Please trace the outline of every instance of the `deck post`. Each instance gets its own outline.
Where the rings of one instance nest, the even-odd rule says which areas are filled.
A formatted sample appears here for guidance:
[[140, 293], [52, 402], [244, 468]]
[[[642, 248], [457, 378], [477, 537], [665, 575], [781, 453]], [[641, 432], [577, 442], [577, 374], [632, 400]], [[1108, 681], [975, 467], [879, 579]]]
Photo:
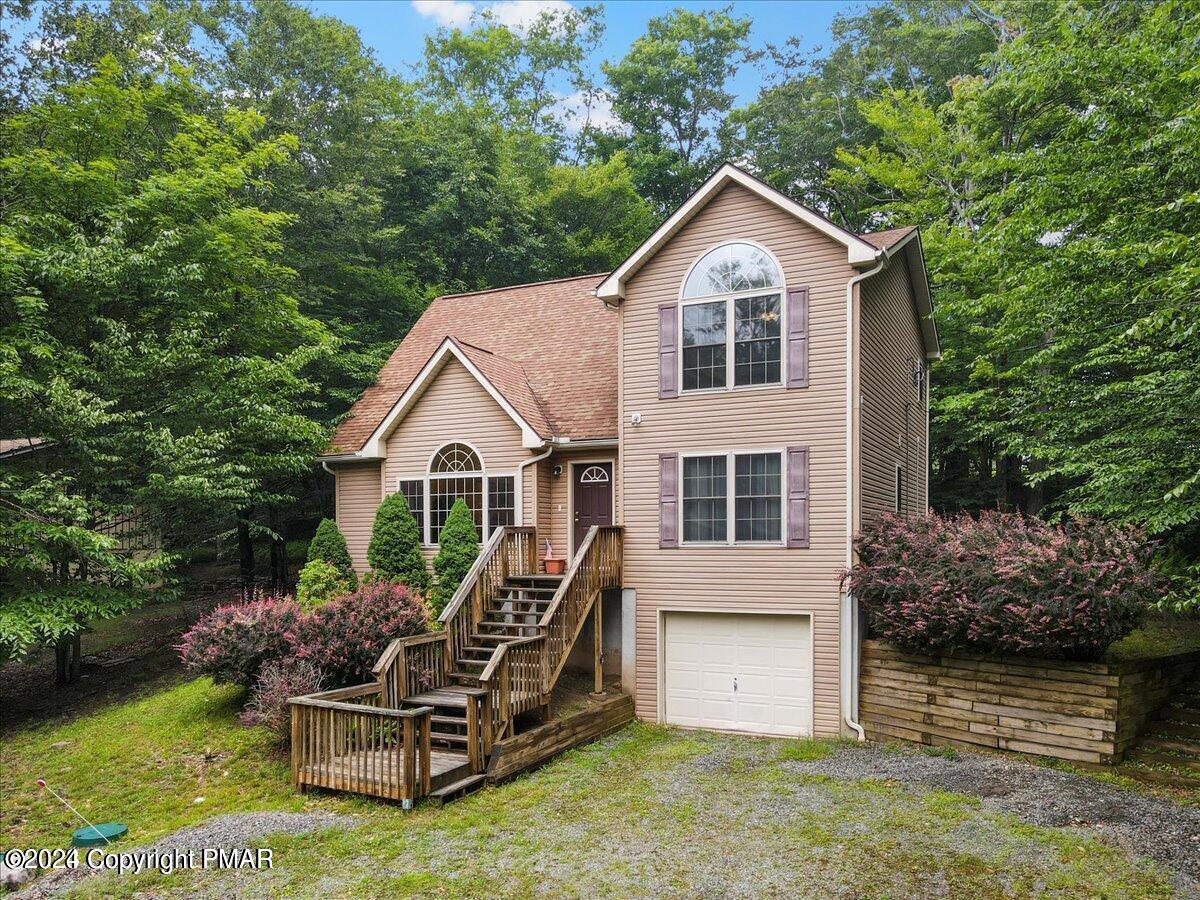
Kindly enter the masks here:
[[466, 695], [466, 735], [468, 760], [472, 775], [481, 771], [479, 749], [479, 731], [478, 727], [479, 709], [478, 699], [474, 696]]
[[411, 804], [416, 792], [416, 758], [417, 754], [415, 720], [410, 716], [403, 716], [400, 723], [402, 744], [400, 750], [402, 757], [402, 775], [401, 798]]
[[594, 692], [598, 694], [604, 691], [602, 664], [602, 610], [603, 591], [597, 593], [593, 603], [594, 610], [593, 621], [594, 639], [593, 643], [594, 659]]

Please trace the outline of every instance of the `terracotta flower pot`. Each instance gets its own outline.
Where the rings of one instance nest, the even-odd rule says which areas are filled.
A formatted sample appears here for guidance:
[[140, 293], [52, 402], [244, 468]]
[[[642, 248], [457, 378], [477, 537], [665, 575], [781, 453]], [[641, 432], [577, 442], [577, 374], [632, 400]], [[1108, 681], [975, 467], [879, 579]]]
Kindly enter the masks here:
[[565, 567], [565, 559], [548, 557], [544, 559], [545, 570], [547, 574], [556, 575], [563, 574]]

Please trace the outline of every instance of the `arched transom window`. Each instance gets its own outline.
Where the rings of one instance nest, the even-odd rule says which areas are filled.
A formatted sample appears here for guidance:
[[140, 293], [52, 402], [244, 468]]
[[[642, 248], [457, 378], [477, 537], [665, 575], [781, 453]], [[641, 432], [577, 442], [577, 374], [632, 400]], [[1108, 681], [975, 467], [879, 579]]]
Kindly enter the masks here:
[[448, 443], [440, 448], [430, 457], [426, 473], [420, 477], [399, 479], [397, 488], [406, 498], [421, 531], [425, 544], [434, 545], [440, 543], [440, 533], [456, 500], [462, 499], [471, 511], [479, 534], [489, 536], [495, 528], [515, 523], [515, 477], [510, 474], [492, 474], [487, 471], [479, 452], [462, 441]]
[[584, 484], [595, 483], [607, 483], [610, 481], [608, 472], [604, 467], [598, 466], [590, 466], [580, 475], [580, 482]]
[[435, 455], [430, 464], [430, 472], [439, 474], [450, 473], [469, 473], [482, 474], [483, 467], [478, 455], [473, 449], [463, 443], [451, 443], [440, 449]]
[[685, 392], [781, 383], [781, 346], [784, 282], [779, 266], [766, 250], [746, 242], [730, 242], [706, 252], [690, 269], [681, 292], [682, 387]]

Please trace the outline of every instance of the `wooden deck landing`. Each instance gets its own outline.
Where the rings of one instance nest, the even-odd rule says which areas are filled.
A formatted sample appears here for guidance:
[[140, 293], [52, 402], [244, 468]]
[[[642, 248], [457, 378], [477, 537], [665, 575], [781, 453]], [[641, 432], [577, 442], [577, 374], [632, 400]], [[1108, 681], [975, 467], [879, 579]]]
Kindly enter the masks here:
[[[297, 772], [298, 784], [338, 790], [348, 790], [380, 797], [396, 799], [404, 796], [402, 748], [395, 746], [376, 750], [362, 751], [334, 757], [319, 765], [302, 766]], [[471, 774], [466, 753], [434, 749], [430, 753], [431, 791]]]

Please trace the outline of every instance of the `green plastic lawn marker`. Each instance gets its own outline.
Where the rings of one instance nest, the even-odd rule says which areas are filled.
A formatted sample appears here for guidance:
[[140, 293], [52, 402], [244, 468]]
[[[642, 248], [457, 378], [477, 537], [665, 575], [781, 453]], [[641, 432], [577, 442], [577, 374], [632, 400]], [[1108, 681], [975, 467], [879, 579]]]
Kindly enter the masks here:
[[112, 841], [125, 835], [128, 830], [126, 825], [122, 823], [111, 822], [94, 825], [61, 796], [50, 787], [44, 779], [37, 779], [37, 785], [46, 790], [80, 819], [85, 823], [86, 827], [75, 830], [72, 834], [72, 846], [78, 848], [85, 848], [111, 844]]
[[75, 830], [72, 835], [72, 846], [78, 848], [85, 848], [105, 845], [125, 835], [128, 830], [124, 823], [108, 822], [93, 826], [89, 826]]

